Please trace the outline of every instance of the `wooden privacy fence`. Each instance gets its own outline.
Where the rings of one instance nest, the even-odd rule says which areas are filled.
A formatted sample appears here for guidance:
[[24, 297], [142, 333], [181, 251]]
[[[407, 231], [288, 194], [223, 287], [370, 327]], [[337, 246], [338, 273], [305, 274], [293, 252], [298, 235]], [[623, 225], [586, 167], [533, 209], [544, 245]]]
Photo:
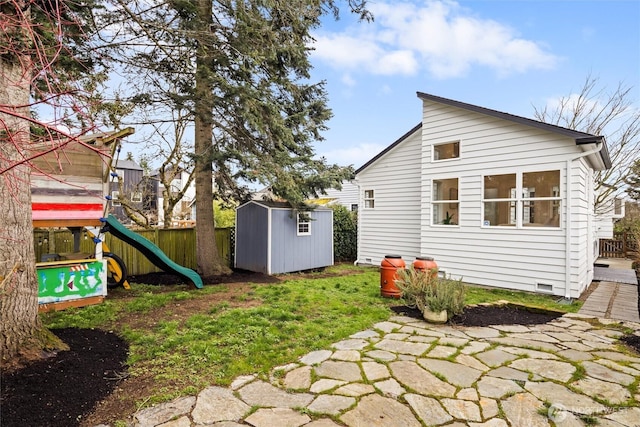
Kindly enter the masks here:
[[614, 239], [599, 239], [599, 256], [605, 258], [633, 258], [638, 252], [637, 242], [632, 233], [614, 233]]
[[[136, 232], [156, 245], [173, 261], [187, 268], [196, 269], [196, 228], [180, 228], [178, 229], [167, 229], [137, 230]], [[37, 261], [41, 261], [46, 253], [72, 253], [74, 249], [74, 240], [72, 232], [66, 229], [50, 230], [46, 229], [35, 229], [34, 234], [34, 242]], [[163, 271], [154, 265], [140, 252], [131, 246], [107, 233], [105, 241], [111, 252], [123, 259], [130, 275], [144, 274]], [[231, 268], [233, 265], [233, 240], [234, 230], [230, 228], [219, 228], [214, 231], [218, 250], [221, 257]], [[95, 246], [93, 240], [83, 231], [80, 241], [80, 252], [94, 254]]]

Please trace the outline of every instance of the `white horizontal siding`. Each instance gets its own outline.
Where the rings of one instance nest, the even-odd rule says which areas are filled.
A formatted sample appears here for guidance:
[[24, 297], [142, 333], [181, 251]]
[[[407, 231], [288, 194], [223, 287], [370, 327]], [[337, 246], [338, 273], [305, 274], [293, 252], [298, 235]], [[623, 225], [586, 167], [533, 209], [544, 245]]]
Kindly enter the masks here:
[[336, 203], [340, 204], [350, 210], [351, 210], [352, 205], [358, 205], [358, 187], [353, 183], [349, 181], [343, 181], [341, 184], [342, 190], [333, 189], [333, 188], [325, 190], [327, 194], [320, 195], [320, 199], [321, 198], [335, 199]]
[[[375, 163], [375, 167], [371, 166], [357, 176], [357, 181], [360, 187], [358, 253], [359, 262], [364, 263], [371, 259], [371, 264], [379, 264], [386, 254], [401, 255], [406, 261], [409, 255], [417, 253], [420, 245], [420, 165], [421, 149], [420, 142], [421, 136], [419, 131], [407, 138], [387, 153]], [[373, 209], [364, 208], [364, 194], [366, 190], [374, 190], [375, 204]]]
[[[443, 271], [470, 283], [531, 291], [535, 291], [537, 283], [552, 285], [554, 293], [563, 294], [566, 280], [565, 260], [566, 236], [564, 222], [559, 229], [540, 229], [536, 228], [512, 229], [481, 228], [482, 214], [482, 181], [484, 175], [547, 170], [561, 170], [561, 188], [566, 176], [566, 158], [576, 153], [574, 142], [542, 130], [431, 102], [425, 102], [423, 122], [423, 211], [420, 255], [433, 255]], [[457, 176], [459, 180], [460, 219], [457, 227], [430, 227], [431, 204], [431, 180]], [[431, 144], [460, 140], [460, 159], [446, 162], [431, 162]]]
[[[373, 263], [379, 263], [387, 253], [402, 255], [408, 265], [416, 256], [433, 256], [442, 270], [456, 278], [462, 277], [466, 282], [490, 286], [535, 291], [537, 284], [552, 285], [554, 295], [564, 295], [568, 277], [571, 283], [571, 297], [577, 297], [590, 279], [589, 251], [591, 244], [590, 234], [588, 170], [584, 159], [571, 162], [570, 179], [572, 196], [571, 221], [567, 221], [567, 161], [581, 152], [572, 139], [539, 129], [425, 100], [420, 142], [415, 134], [395, 147], [358, 175], [361, 191], [373, 188], [376, 192], [376, 209], [371, 211], [361, 210], [360, 221], [359, 260], [370, 258]], [[481, 228], [483, 175], [539, 171], [560, 169], [561, 219], [560, 228]], [[433, 179], [458, 178], [459, 226], [431, 226], [431, 191]], [[431, 162], [432, 144], [460, 141], [460, 158]], [[567, 222], [571, 228], [570, 264], [567, 272]]]

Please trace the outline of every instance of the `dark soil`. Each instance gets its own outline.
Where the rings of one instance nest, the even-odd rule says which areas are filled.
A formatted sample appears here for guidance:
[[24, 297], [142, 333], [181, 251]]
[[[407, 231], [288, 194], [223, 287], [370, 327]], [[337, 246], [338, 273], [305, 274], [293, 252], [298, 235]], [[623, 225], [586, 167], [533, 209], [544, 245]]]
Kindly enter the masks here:
[[[0, 426], [59, 427], [90, 427], [105, 422], [113, 422], [135, 411], [135, 401], [148, 394], [150, 388], [156, 386], [153, 379], [143, 377], [127, 378], [126, 363], [128, 344], [113, 331], [67, 328], [52, 331], [71, 347], [69, 351], [62, 351], [47, 358], [33, 362], [20, 369], [0, 370]], [[235, 306], [248, 306], [255, 302], [237, 297], [247, 293], [250, 284], [275, 283], [283, 278], [236, 270], [232, 275], [203, 280], [207, 285], [224, 284], [228, 286], [228, 291], [210, 294], [206, 298], [181, 301], [181, 308], [172, 307], [171, 315], [188, 316], [200, 309], [210, 306], [214, 298], [222, 299]], [[557, 317], [558, 313], [539, 313], [508, 306], [479, 306], [465, 310], [463, 314], [452, 319], [453, 324], [465, 326], [484, 326], [492, 324], [536, 324], [545, 323]], [[129, 278], [130, 283], [142, 283], [158, 285], [158, 292], [169, 292], [176, 289], [176, 284], [184, 283], [179, 277], [162, 273], [152, 274]], [[158, 310], [139, 318], [133, 317], [124, 322], [130, 325], [153, 325], [167, 314]], [[640, 353], [640, 336], [625, 336], [621, 340]], [[419, 311], [402, 306], [392, 307], [396, 313], [421, 318]], [[109, 293], [109, 298], [128, 298], [126, 291], [119, 289]], [[285, 279], [296, 278], [301, 275], [285, 275]], [[333, 275], [351, 273], [347, 271]], [[312, 277], [323, 277], [317, 273]]]
[[32, 426], [65, 427], [78, 425], [82, 417], [91, 412], [97, 403], [112, 392], [118, 383], [126, 374], [125, 363], [128, 351], [128, 344], [114, 333], [95, 329], [83, 329], [70, 328], [66, 329], [51, 330], [69, 346], [70, 350], [60, 352], [45, 359], [34, 362], [20, 370], [2, 374], [1, 380], [0, 409], [0, 425], [4, 427], [14, 426], [19, 427]]

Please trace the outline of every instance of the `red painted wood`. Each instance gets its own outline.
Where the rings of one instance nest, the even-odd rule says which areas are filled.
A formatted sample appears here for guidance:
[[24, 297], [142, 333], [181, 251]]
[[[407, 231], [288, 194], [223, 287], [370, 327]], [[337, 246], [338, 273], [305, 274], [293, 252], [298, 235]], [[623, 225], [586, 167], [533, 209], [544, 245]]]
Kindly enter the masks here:
[[97, 211], [103, 211], [103, 204], [99, 203], [32, 203], [32, 211]]

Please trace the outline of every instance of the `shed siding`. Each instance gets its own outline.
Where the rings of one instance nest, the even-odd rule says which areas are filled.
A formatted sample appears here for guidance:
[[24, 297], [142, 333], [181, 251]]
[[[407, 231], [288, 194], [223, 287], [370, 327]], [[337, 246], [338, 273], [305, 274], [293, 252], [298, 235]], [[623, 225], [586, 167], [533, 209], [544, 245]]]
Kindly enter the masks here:
[[[421, 135], [418, 131], [406, 139], [358, 176], [358, 182], [360, 189], [358, 240], [358, 262], [363, 263], [379, 264], [386, 254], [402, 255], [405, 260], [419, 253], [420, 241], [420, 181]], [[366, 208], [364, 202], [364, 194], [366, 190], [374, 190], [374, 208]]]
[[272, 235], [271, 242], [271, 263], [270, 274], [277, 274], [323, 267], [333, 265], [333, 219], [331, 210], [319, 210], [310, 212], [311, 222], [311, 234], [297, 236], [297, 220], [290, 209], [271, 209], [271, 218]]
[[[470, 283], [536, 292], [538, 283], [552, 286], [553, 294], [564, 295], [567, 276], [566, 265], [567, 160], [581, 153], [573, 139], [540, 129], [447, 105], [424, 100], [422, 129], [395, 147], [358, 175], [362, 199], [364, 189], [375, 189], [375, 210], [360, 209], [359, 262], [379, 263], [387, 253], [397, 253], [410, 262], [415, 256], [433, 256], [441, 269], [446, 273]], [[547, 170], [560, 170], [561, 215], [559, 228], [527, 227], [522, 229], [482, 227], [483, 175], [530, 172]], [[572, 216], [570, 273], [573, 298], [583, 289], [589, 278], [588, 253], [590, 242], [587, 217], [589, 204], [586, 162], [582, 159], [571, 162]], [[458, 177], [459, 226], [431, 226], [432, 180]], [[431, 163], [433, 144], [460, 141], [460, 158]]]
[[266, 207], [253, 203], [249, 203], [237, 208], [236, 229], [235, 264], [236, 268], [257, 272], [268, 273], [268, 217], [269, 213]]

